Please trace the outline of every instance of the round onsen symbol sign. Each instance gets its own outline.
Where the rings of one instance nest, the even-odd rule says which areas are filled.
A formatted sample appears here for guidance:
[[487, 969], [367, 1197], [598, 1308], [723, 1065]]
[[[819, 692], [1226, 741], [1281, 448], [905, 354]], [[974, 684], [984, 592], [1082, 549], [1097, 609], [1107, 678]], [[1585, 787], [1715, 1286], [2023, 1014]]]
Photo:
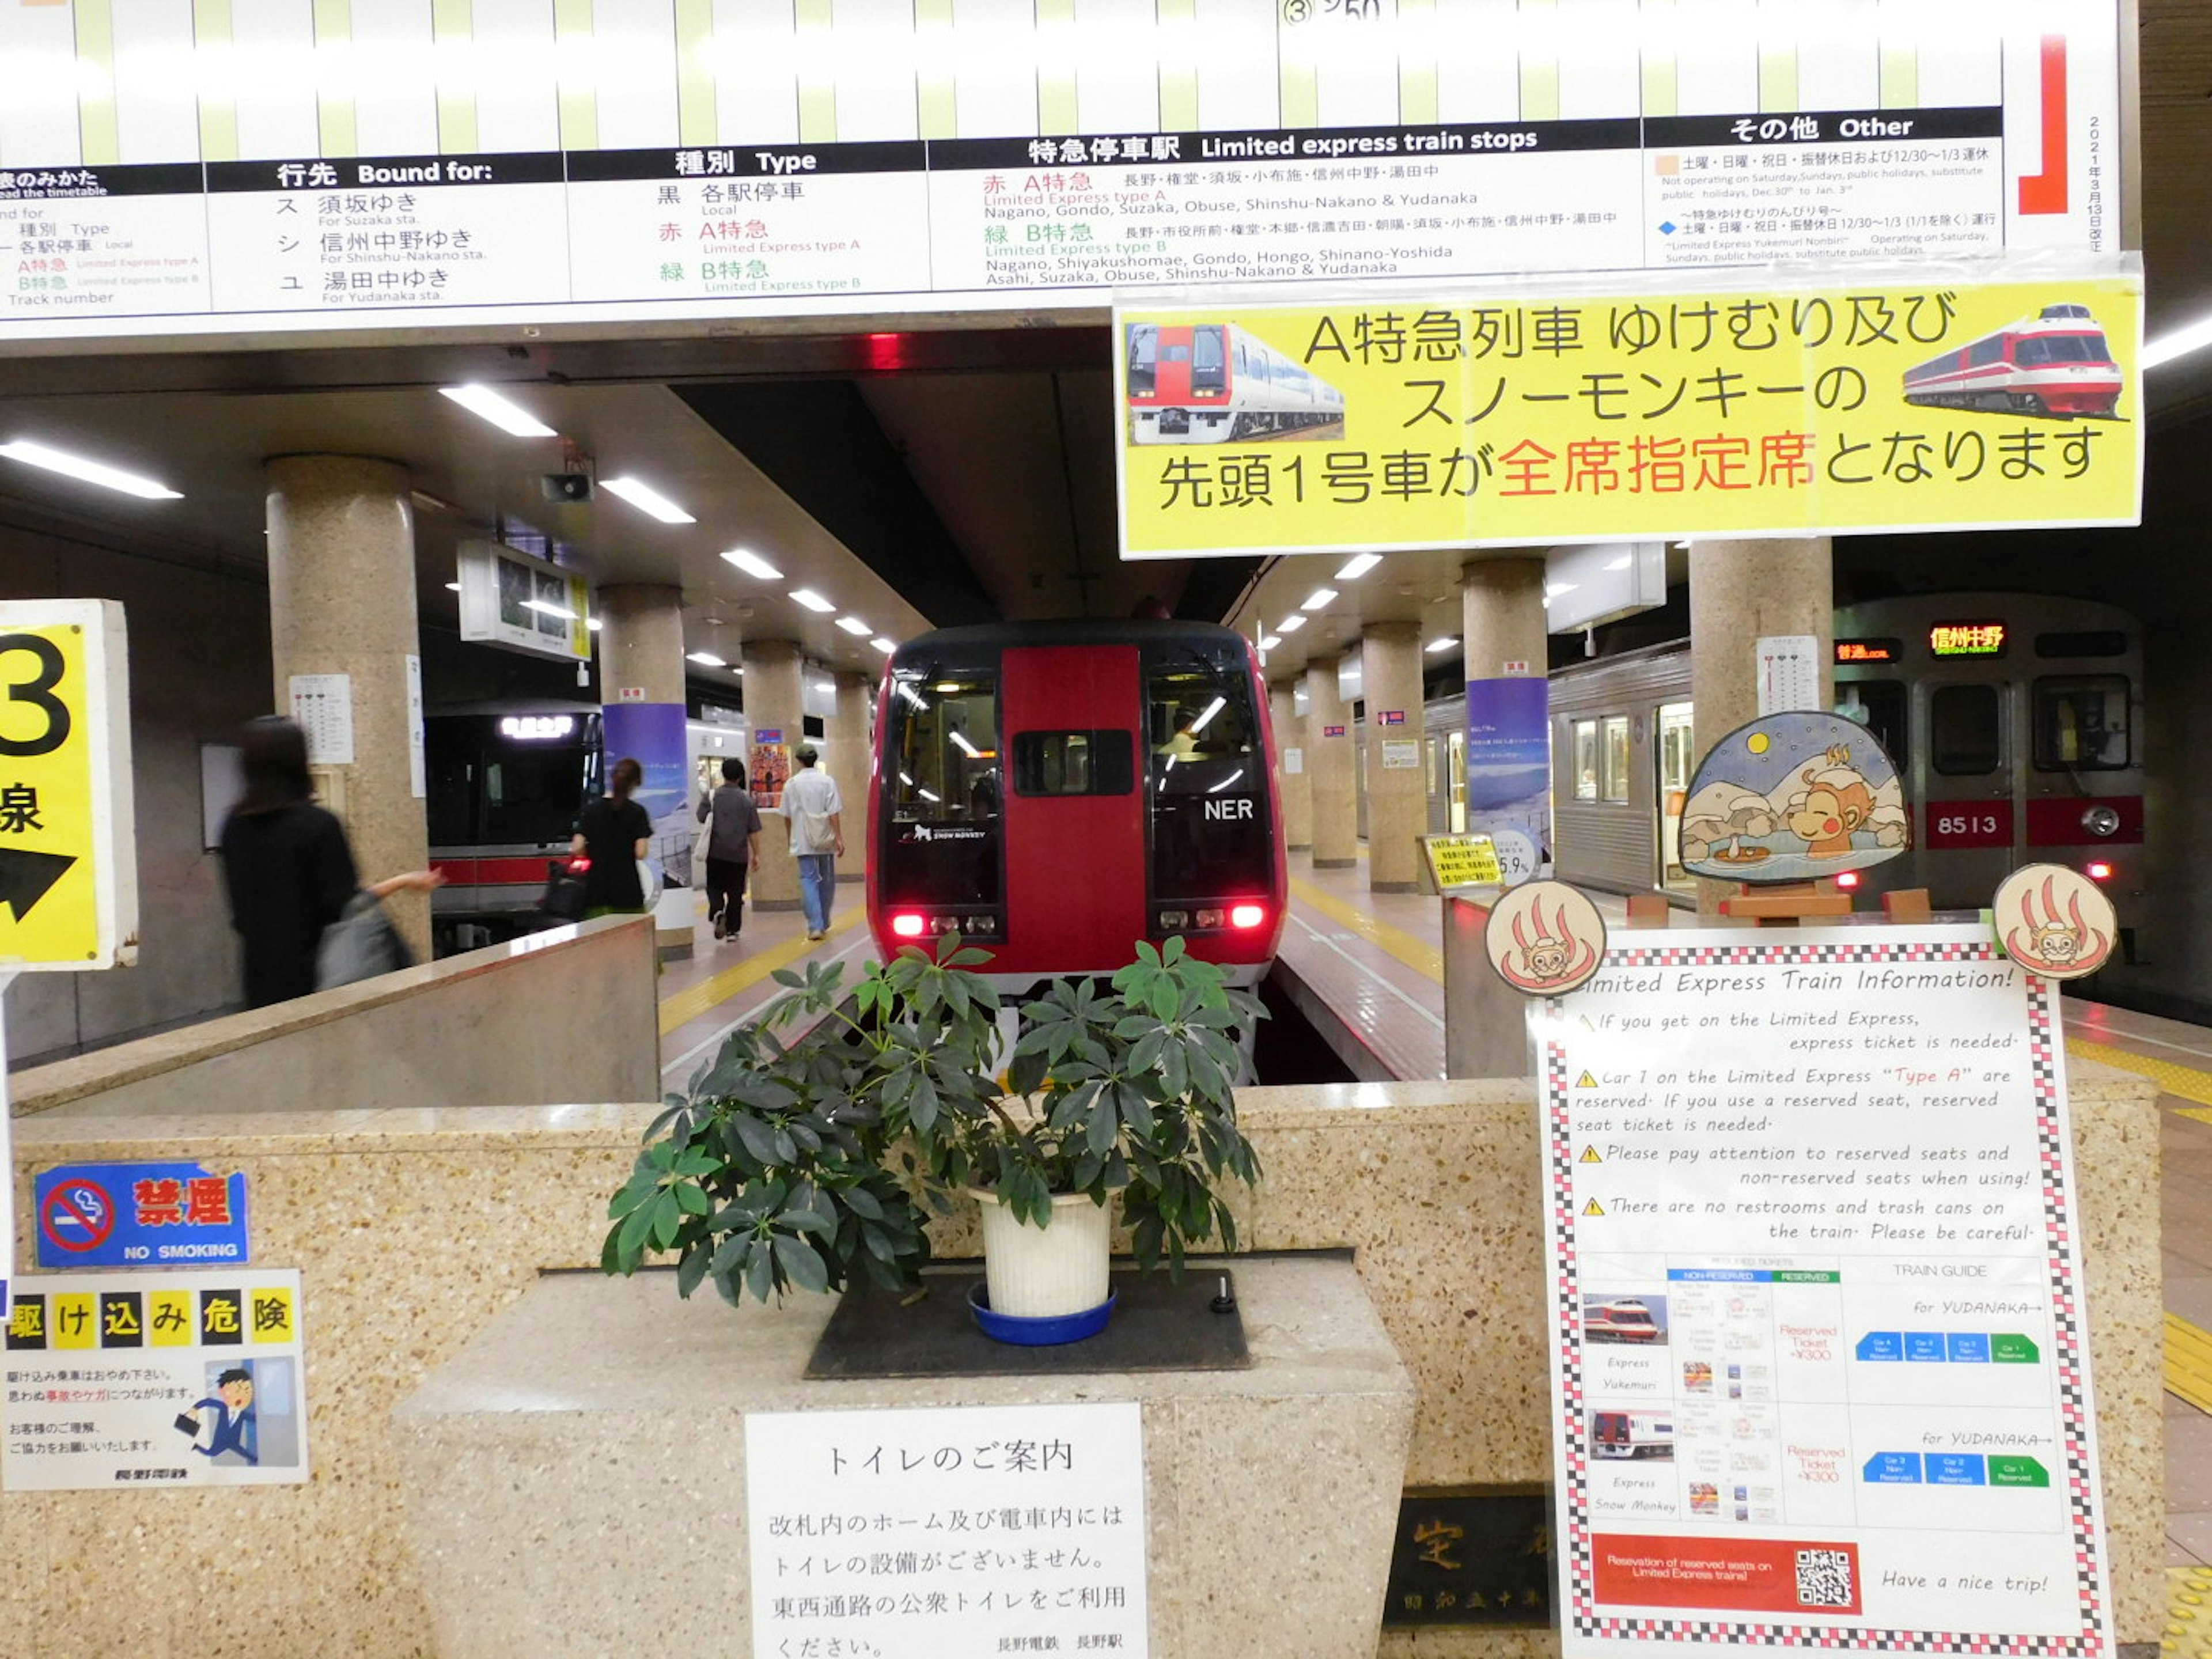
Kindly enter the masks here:
[[96, 1182], [81, 1178], [63, 1182], [50, 1191], [40, 1206], [40, 1225], [46, 1238], [60, 1249], [75, 1252], [90, 1251], [104, 1243], [113, 1230], [117, 1208], [106, 1190]]

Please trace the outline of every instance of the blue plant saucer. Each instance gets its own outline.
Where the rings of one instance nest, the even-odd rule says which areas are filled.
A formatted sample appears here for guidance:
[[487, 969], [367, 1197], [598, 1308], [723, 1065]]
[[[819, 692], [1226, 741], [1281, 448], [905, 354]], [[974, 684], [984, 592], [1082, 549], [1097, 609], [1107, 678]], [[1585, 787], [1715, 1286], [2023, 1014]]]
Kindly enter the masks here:
[[1036, 1346], [1057, 1346], [1093, 1336], [1103, 1329], [1119, 1297], [1111, 1293], [1104, 1303], [1074, 1314], [1042, 1317], [1030, 1317], [998, 1314], [990, 1310], [986, 1281], [978, 1280], [971, 1288], [967, 1297], [975, 1324], [988, 1337], [1006, 1344]]

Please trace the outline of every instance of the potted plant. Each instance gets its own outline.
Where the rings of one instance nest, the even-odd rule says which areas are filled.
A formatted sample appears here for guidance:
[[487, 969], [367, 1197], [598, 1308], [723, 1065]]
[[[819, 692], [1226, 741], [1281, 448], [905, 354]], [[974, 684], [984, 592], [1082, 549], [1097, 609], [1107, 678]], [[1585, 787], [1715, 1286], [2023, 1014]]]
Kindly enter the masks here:
[[[612, 1199], [602, 1266], [627, 1274], [655, 1251], [675, 1254], [681, 1294], [710, 1279], [730, 1302], [870, 1284], [891, 1291], [912, 1289], [928, 1255], [922, 1205], [949, 1210], [951, 1193], [966, 1189], [983, 1201], [991, 1308], [1039, 1309], [1021, 1284], [1039, 1275], [1004, 1263], [1007, 1245], [1051, 1246], [1085, 1234], [1078, 1306], [1017, 1314], [1016, 1318], [1103, 1312], [1109, 1200], [1118, 1193], [1138, 1265], [1180, 1272], [1188, 1250], [1214, 1237], [1235, 1248], [1235, 1222], [1220, 1191], [1226, 1178], [1255, 1182], [1258, 1161], [1237, 1124], [1232, 1092], [1243, 1034], [1264, 1013], [1253, 996], [1226, 985], [1226, 970], [1190, 957], [1179, 937], [1139, 952], [1110, 981], [1060, 981], [1021, 1010], [1024, 1029], [1000, 1073], [999, 995], [973, 968], [988, 956], [948, 935], [934, 957], [915, 947], [865, 969], [848, 1002], [840, 964], [777, 973], [787, 992], [726, 1044], [651, 1127], [630, 1179]], [[805, 1013], [818, 1017], [813, 1030], [787, 1048], [775, 1032]]]

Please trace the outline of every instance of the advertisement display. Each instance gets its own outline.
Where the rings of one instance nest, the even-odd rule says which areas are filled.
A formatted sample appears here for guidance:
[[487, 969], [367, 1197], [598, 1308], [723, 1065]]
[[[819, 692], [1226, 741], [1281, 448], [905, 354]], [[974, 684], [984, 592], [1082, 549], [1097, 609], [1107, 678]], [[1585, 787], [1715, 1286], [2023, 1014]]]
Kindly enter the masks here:
[[[690, 807], [691, 767], [684, 706], [680, 703], [618, 702], [602, 706], [605, 752], [609, 770], [622, 757], [636, 759], [644, 779], [631, 798], [646, 811], [653, 827], [647, 859], [678, 886], [691, 885], [691, 862], [698, 830]], [[653, 884], [647, 882], [645, 893], [649, 905], [657, 898]]]
[[2142, 305], [2141, 276], [2114, 261], [2096, 274], [2008, 281], [1929, 279], [1802, 289], [1529, 292], [1279, 307], [1116, 309], [1121, 520], [1124, 558], [1558, 544], [1655, 536], [1780, 536], [1884, 530], [2132, 524], [2140, 519], [2142, 428], [2136, 360]]
[[1512, 885], [1548, 873], [1551, 861], [1551, 783], [1547, 680], [1534, 676], [1467, 680], [1466, 796], [1468, 829], [1492, 839], [1504, 884]]
[[1549, 1212], [1563, 1650], [1567, 1659], [1614, 1659], [1668, 1641], [1758, 1652], [1821, 1649], [2018, 1654], [2087, 1659], [2112, 1650], [2087, 1331], [2055, 985], [2006, 957], [1986, 927], [1803, 928], [1788, 934], [1676, 930], [1615, 944], [1583, 988], [1531, 1005], [1540, 1060]]
[[306, 1483], [309, 1475], [299, 1271], [225, 1268], [187, 1273], [68, 1273], [20, 1280], [5, 1332], [7, 1387], [0, 1483], [8, 1492], [204, 1487]]
[[591, 656], [588, 583], [581, 574], [498, 543], [475, 540], [461, 543], [457, 556], [461, 638], [570, 662], [586, 661]]
[[0, 53], [40, 69], [12, 101], [0, 146], [0, 253], [19, 278], [0, 299], [0, 339], [110, 339], [137, 335], [646, 320], [831, 312], [1096, 307], [1130, 288], [1200, 283], [1432, 282], [1471, 275], [2112, 252], [2119, 228], [2119, 0], [1987, 5], [1782, 0], [1712, 9], [1662, 0], [1497, 0], [1477, 6], [1285, 4], [748, 7], [725, 4], [340, 6], [136, 0], [81, 27], [66, 3], [5, 9]]

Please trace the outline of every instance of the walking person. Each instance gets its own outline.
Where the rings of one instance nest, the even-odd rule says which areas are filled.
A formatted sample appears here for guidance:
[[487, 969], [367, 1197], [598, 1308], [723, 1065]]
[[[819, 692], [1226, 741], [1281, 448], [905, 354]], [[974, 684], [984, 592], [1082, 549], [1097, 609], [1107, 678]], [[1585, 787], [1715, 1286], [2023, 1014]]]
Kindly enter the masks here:
[[652, 823], [643, 807], [630, 798], [642, 781], [642, 766], [633, 757], [618, 758], [611, 771], [608, 793], [591, 801], [580, 815], [572, 842], [572, 854], [589, 860], [585, 874], [585, 916], [617, 912], [641, 912], [647, 907], [639, 866], [647, 854]]
[[780, 809], [788, 821], [790, 847], [797, 859], [802, 904], [807, 922], [807, 939], [816, 941], [826, 937], [835, 884], [835, 859], [845, 851], [842, 832], [842, 799], [836, 782], [816, 767], [818, 753], [811, 744], [803, 744], [793, 752], [796, 769], [785, 786]]
[[745, 771], [740, 759], [727, 757], [721, 763], [723, 784], [699, 802], [696, 813], [700, 822], [710, 823], [706, 855], [706, 884], [710, 915], [717, 941], [733, 936], [740, 931], [744, 895], [750, 864], [756, 860], [762, 821], [757, 804], [745, 787]]
[[[245, 791], [226, 819], [219, 848], [234, 927], [241, 938], [246, 1005], [255, 1009], [307, 994], [317, 989], [317, 953], [323, 934], [362, 888], [343, 827], [334, 815], [313, 803], [305, 733], [293, 720], [270, 715], [248, 722], [241, 737], [240, 762]], [[378, 899], [399, 890], [430, 891], [441, 884], [434, 871], [417, 870], [381, 879], [364, 890]]]

